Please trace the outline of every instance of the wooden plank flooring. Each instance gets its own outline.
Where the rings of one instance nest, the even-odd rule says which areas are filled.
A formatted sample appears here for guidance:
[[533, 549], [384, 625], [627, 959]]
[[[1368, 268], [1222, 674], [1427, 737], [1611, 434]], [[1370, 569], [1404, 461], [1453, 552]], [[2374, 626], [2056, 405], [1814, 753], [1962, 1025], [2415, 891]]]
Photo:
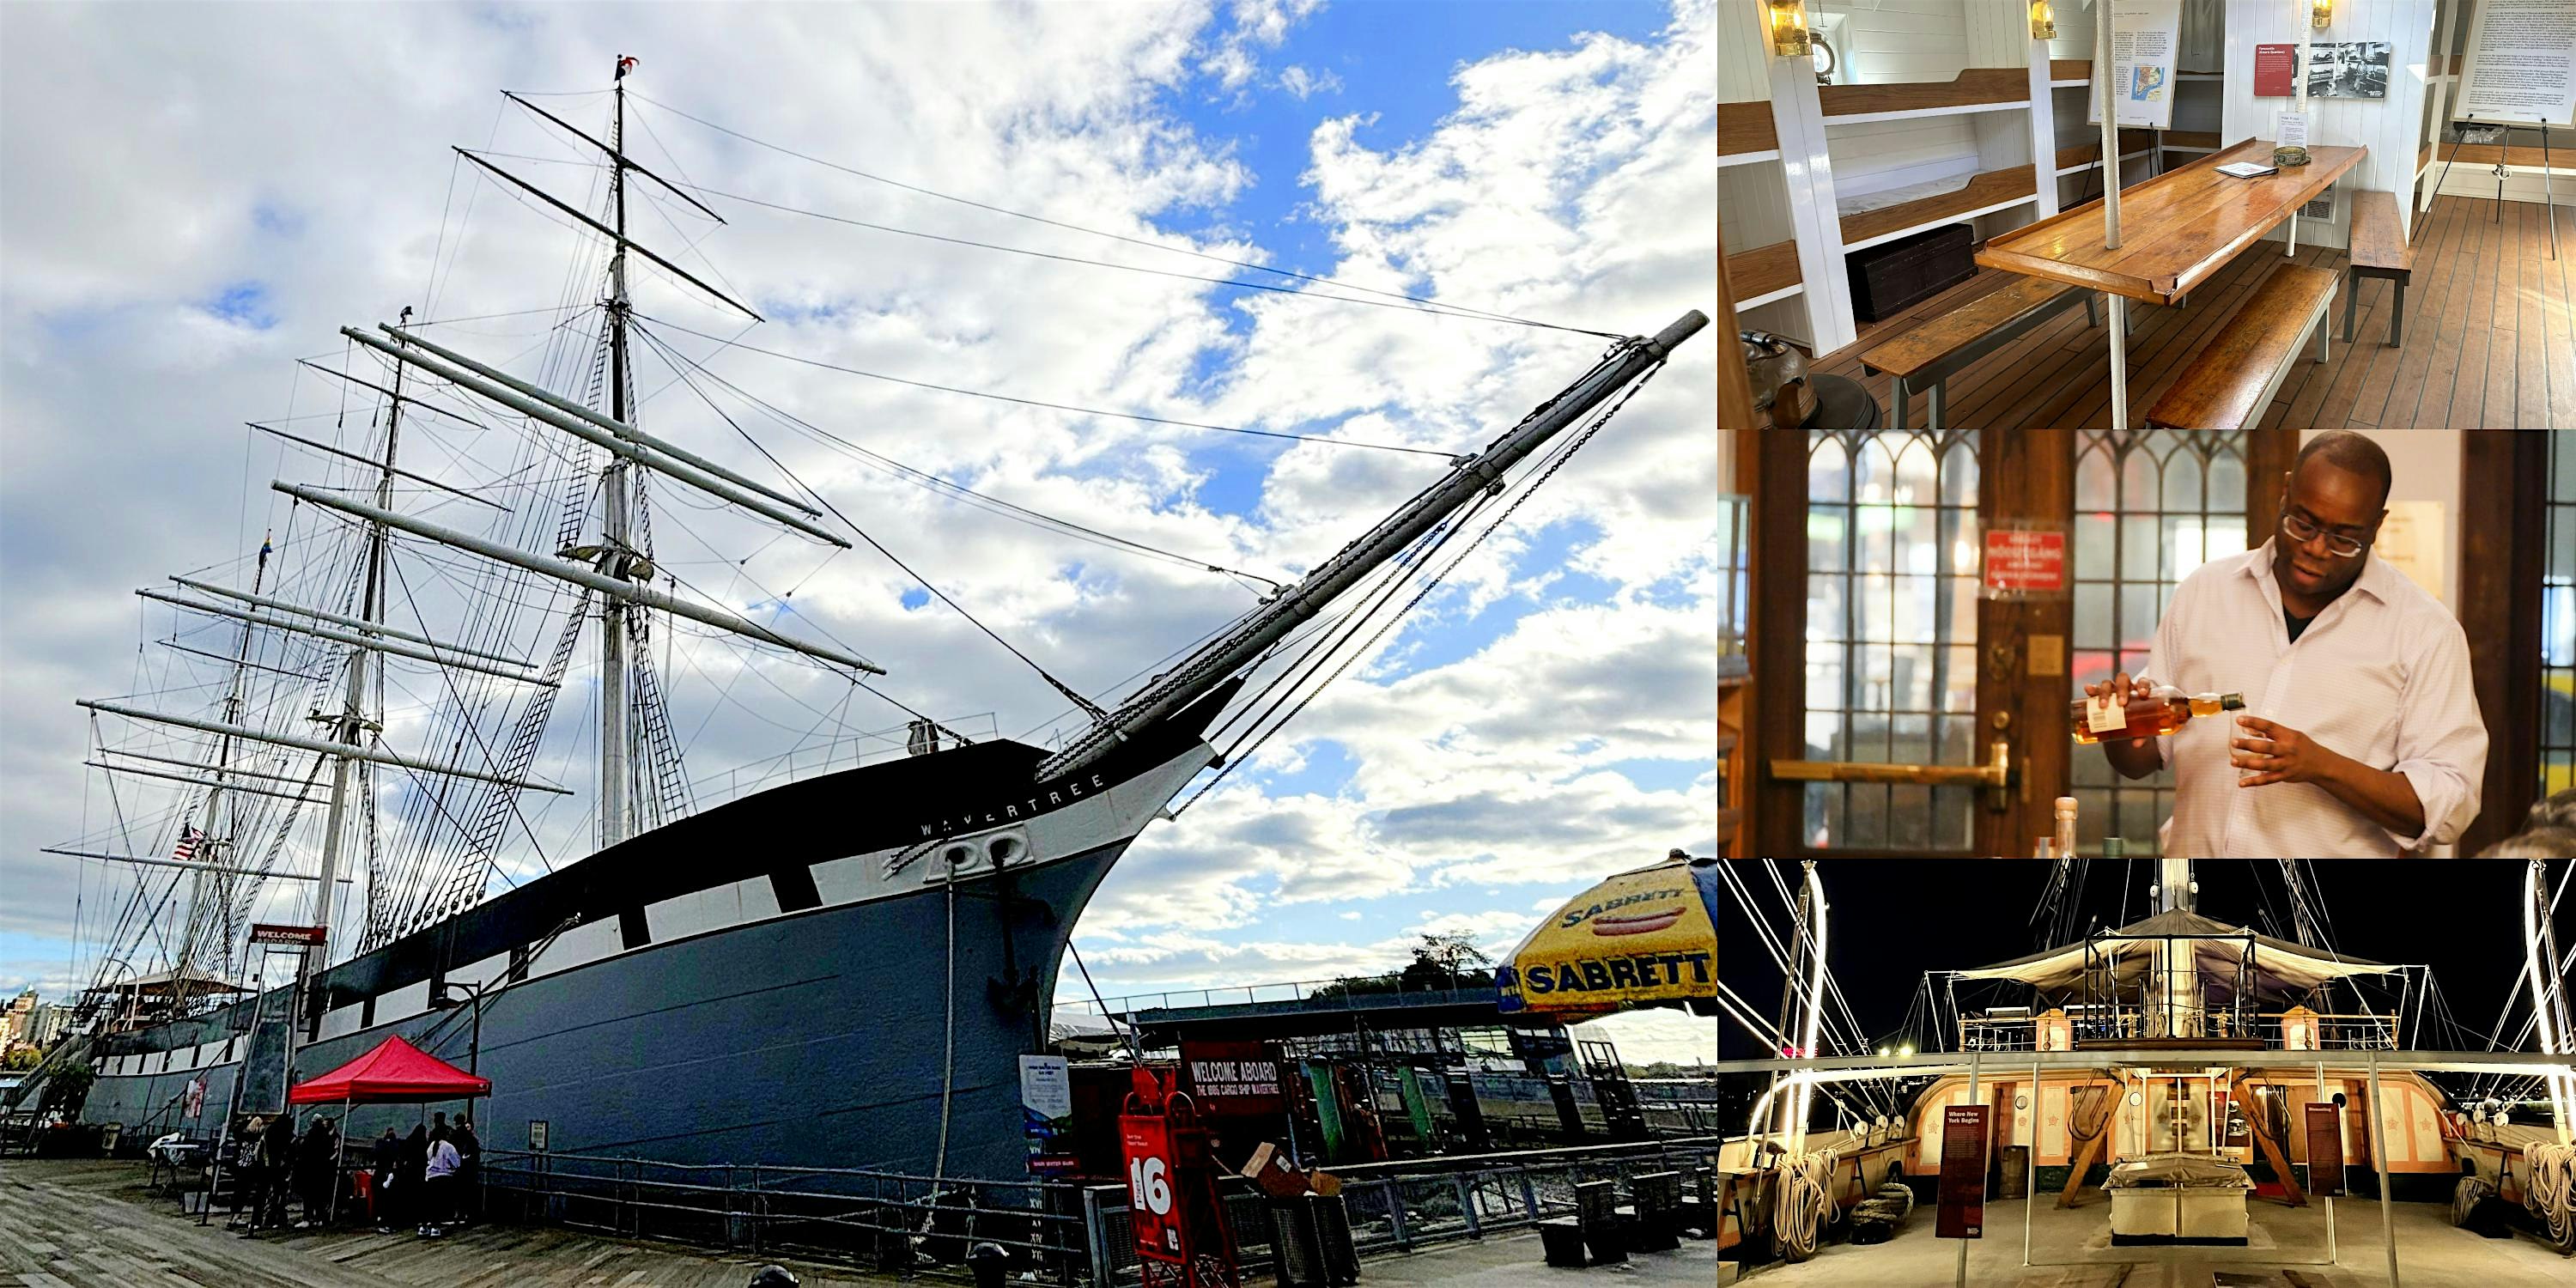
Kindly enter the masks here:
[[[176, 1200], [148, 1194], [140, 1162], [10, 1159], [0, 1163], [0, 1288], [379, 1288], [433, 1285], [479, 1288], [584, 1288], [642, 1284], [662, 1288], [740, 1288], [762, 1262], [749, 1257], [611, 1237], [552, 1227], [470, 1226], [433, 1241], [406, 1233], [380, 1236], [365, 1228], [268, 1232], [250, 1239], [225, 1231], [220, 1213], [204, 1227], [178, 1213]], [[904, 1282], [843, 1268], [787, 1261], [802, 1283], [817, 1288], [855, 1288]]]
[[[2559, 212], [2562, 260], [2552, 261], [2543, 206], [2506, 201], [2498, 221], [2491, 201], [2443, 195], [2419, 225], [2402, 349], [2385, 345], [2394, 284], [2363, 280], [2354, 344], [2342, 340], [2343, 298], [2335, 301], [2328, 319], [2335, 329], [2330, 362], [2299, 361], [2285, 378], [2262, 424], [2291, 428], [2576, 427], [2576, 208]], [[2080, 309], [2063, 315], [1951, 379], [1946, 390], [1946, 423], [1960, 428], [2108, 427], [2110, 408], [2106, 329], [2090, 327]], [[2134, 426], [2200, 347], [2283, 262], [2344, 271], [2343, 251], [2302, 246], [2293, 262], [2275, 241], [2251, 246], [2175, 309], [2129, 304], [2130, 418]], [[1814, 369], [1863, 382], [1886, 405], [1891, 379], [1864, 374], [1858, 356], [1869, 345], [2020, 279], [1983, 269], [1969, 280], [1880, 323], [1865, 325], [1861, 342], [1818, 359]], [[1918, 394], [1910, 422], [1923, 425], [1929, 404]]]

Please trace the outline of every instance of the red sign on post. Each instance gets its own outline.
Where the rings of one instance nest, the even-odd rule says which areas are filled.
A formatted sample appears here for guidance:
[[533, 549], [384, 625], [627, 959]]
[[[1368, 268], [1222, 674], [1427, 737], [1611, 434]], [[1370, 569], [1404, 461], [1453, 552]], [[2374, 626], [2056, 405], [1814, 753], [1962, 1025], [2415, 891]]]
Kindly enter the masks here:
[[2345, 1194], [2340, 1108], [2332, 1103], [2311, 1103], [2303, 1107], [2309, 1174], [2309, 1191], [2319, 1197]]
[[1174, 1156], [1169, 1121], [1160, 1115], [1125, 1114], [1119, 1120], [1130, 1193], [1129, 1203], [1135, 1251], [1139, 1259], [1168, 1263], [1187, 1263], [1179, 1220], [1175, 1219], [1174, 1186]]
[[1983, 1206], [1986, 1191], [1990, 1106], [1951, 1106], [1944, 1109], [1941, 1163], [1937, 1192], [1936, 1237], [1971, 1239], [1982, 1238]]
[[2293, 44], [2258, 43], [2255, 47], [2253, 95], [2259, 97], [2294, 97], [2297, 46]]
[[265, 923], [254, 923], [250, 929], [249, 942], [256, 944], [295, 945], [319, 945], [325, 942], [326, 931], [324, 927]]
[[2055, 594], [2067, 591], [2066, 534], [2061, 531], [2022, 529], [1997, 529], [1986, 531], [1983, 586], [1990, 596], [2020, 594]]

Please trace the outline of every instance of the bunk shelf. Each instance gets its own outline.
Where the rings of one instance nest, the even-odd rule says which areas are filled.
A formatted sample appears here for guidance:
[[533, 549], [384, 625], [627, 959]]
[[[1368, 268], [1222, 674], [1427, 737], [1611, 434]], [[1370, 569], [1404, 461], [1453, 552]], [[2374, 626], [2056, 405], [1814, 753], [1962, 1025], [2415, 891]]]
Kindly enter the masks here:
[[1801, 292], [1804, 287], [1796, 242], [1791, 240], [1732, 254], [1726, 257], [1727, 276], [1738, 298], [1737, 309], [1741, 310], [1780, 300]]
[[1945, 115], [2029, 109], [2027, 68], [1968, 68], [1950, 82], [1866, 84], [1821, 86], [1818, 91], [1824, 117], [1828, 125], [1920, 118]]
[[1717, 150], [1720, 167], [1778, 158], [1778, 146], [1772, 105], [1766, 101], [1722, 103], [1717, 106]]
[[2420, 146], [2418, 155], [2419, 163], [2415, 178], [2420, 181], [2426, 171], [2432, 166], [2436, 153], [2436, 145], [2428, 142]]
[[1935, 226], [1959, 222], [2038, 199], [2034, 166], [2028, 164], [1974, 174], [1965, 189], [1918, 199], [1882, 209], [1842, 216], [1839, 223], [1846, 251], [1857, 250]]
[[2162, 131], [2161, 148], [2168, 152], [2216, 152], [2222, 150], [2219, 133], [2173, 130]]

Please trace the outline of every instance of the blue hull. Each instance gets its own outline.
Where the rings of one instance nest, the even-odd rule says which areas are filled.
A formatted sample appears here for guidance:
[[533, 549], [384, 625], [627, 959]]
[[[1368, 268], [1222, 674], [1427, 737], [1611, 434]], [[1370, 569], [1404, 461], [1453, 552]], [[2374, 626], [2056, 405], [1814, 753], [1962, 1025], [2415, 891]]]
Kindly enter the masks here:
[[[1129, 842], [1124, 840], [1014, 874], [1007, 900], [986, 880], [779, 916], [646, 947], [507, 987], [483, 1008], [478, 1043], [463, 1011], [433, 1012], [307, 1045], [296, 1053], [299, 1078], [334, 1068], [397, 1032], [461, 1067], [471, 1062], [495, 1087], [476, 1115], [489, 1148], [524, 1148], [530, 1120], [548, 1122], [552, 1151], [688, 1162], [868, 1168], [926, 1175], [939, 1168], [944, 1054], [953, 1014], [954, 1079], [949, 1084], [946, 1174], [999, 1178], [1025, 1175], [1017, 1056], [1045, 1049], [1045, 1015], [1071, 923]], [[207, 1078], [203, 1132], [218, 1124], [241, 1068], [239, 1061], [189, 1073], [99, 1077], [81, 1116], [89, 1122], [119, 1121], [143, 1140], [178, 1126], [176, 1101], [192, 1077]], [[417, 1106], [356, 1107], [351, 1122], [361, 1138], [420, 1120]], [[954, 994], [944, 970], [954, 908]]]

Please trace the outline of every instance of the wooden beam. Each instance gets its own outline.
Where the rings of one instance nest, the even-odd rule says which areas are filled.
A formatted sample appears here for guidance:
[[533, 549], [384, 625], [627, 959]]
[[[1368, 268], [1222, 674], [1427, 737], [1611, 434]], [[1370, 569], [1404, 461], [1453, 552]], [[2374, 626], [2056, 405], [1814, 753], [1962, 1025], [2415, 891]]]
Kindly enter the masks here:
[[[2056, 1205], [2060, 1209], [2073, 1208], [2077, 1197], [2083, 1189], [2093, 1161], [2105, 1152], [2113, 1130], [2114, 1110], [2108, 1105], [2102, 1105], [2102, 1131], [2082, 1142], [2071, 1161], [2067, 1179]], [[2113, 1088], [2087, 1084], [2070, 1088], [2067, 1121], [2070, 1126], [2085, 1114], [2087, 1106], [2083, 1102], [2089, 1095], [2096, 1105], [2113, 1094]], [[2037, 1201], [2033, 1194], [2028, 1201]]]
[[[2072, 595], [2017, 601], [1984, 600], [1976, 605], [1977, 761], [1985, 761], [1984, 745], [1999, 733], [2010, 743], [2019, 778], [2002, 813], [1990, 811], [1980, 793], [1975, 816], [1975, 852], [1988, 855], [2028, 855], [2033, 838], [2054, 832], [2054, 798], [2068, 793], [2074, 744], [2064, 716], [2074, 692], [2071, 674]], [[2060, 428], [1980, 436], [1979, 526], [1982, 532], [2029, 523], [2071, 527], [2076, 431]]]
[[1740, 325], [1735, 312], [1736, 295], [1725, 250], [1722, 220], [1717, 220], [1715, 231], [1718, 243], [1715, 284], [1715, 306], [1712, 316], [1714, 339], [1720, 350], [1717, 365], [1717, 427], [1722, 434], [1751, 431], [1755, 425], [1750, 379], [1738, 337]]
[[1766, 767], [1772, 759], [1804, 759], [1802, 726], [1805, 659], [1807, 436], [1803, 430], [1755, 429], [1736, 436], [1737, 488], [1751, 497], [1749, 571], [1751, 615], [1748, 648], [1753, 679], [1746, 697], [1746, 722], [1753, 741], [1749, 764], [1748, 815], [1739, 833], [1753, 838], [1753, 855], [1787, 858], [1805, 853], [1802, 825], [1806, 784], [1770, 778]]
[[2538, 689], [2541, 655], [2541, 588], [2545, 550], [2547, 435], [2504, 429], [2462, 431], [2461, 497], [2475, 500], [2462, 506], [2459, 617], [2466, 628], [2475, 696], [2490, 735], [2478, 817], [2460, 840], [2458, 852], [2467, 857], [2520, 830], [2538, 790]]
[[2265, 1133], [2256, 1101], [2248, 1092], [2246, 1083], [2240, 1079], [2231, 1084], [2231, 1100], [2244, 1115], [2249, 1134], [2267, 1163], [2273, 1168], [2287, 1195], [2286, 1206], [2303, 1207], [2307, 1205], [2306, 1195], [2278, 1141]]

